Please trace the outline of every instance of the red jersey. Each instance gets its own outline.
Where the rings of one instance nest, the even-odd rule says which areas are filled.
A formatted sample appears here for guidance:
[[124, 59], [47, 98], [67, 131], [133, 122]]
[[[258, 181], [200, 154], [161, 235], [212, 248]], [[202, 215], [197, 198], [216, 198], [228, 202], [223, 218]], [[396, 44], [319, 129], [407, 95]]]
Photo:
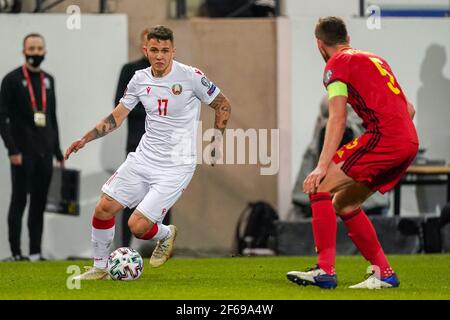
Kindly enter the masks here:
[[366, 133], [373, 134], [381, 138], [394, 138], [398, 140], [414, 142], [418, 144], [418, 139], [416, 130], [407, 109], [407, 100], [390, 67], [384, 59], [374, 54], [349, 48], [341, 51], [331, 57], [326, 65], [324, 73], [324, 83], [325, 87], [335, 81], [340, 81], [346, 84], [348, 89], [348, 102], [363, 121], [363, 125], [366, 129]]

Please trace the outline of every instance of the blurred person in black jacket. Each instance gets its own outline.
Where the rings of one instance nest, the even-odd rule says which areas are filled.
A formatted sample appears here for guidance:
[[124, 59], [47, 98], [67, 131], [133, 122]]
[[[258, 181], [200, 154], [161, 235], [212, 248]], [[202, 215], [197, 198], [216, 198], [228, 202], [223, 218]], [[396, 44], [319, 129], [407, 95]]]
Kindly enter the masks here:
[[275, 16], [276, 1], [274, 0], [205, 0], [202, 6], [202, 9], [206, 15], [212, 18], [229, 17], [229, 18], [238, 17], [271, 17]]
[[9, 240], [12, 257], [7, 260], [29, 260], [22, 255], [20, 244], [22, 220], [23, 213], [27, 202], [27, 195], [30, 194], [28, 224], [30, 244], [29, 259], [34, 261], [43, 259], [41, 253], [41, 242], [42, 238], [44, 213], [53, 167], [53, 156], [57, 159], [59, 165], [63, 166], [63, 157], [60, 147], [56, 110], [55, 83], [53, 76], [42, 70], [40, 66], [46, 54], [45, 41], [42, 35], [35, 33], [30, 33], [23, 39], [23, 54], [25, 58], [25, 63], [12, 71], [5, 76], [1, 84], [0, 99], [0, 133], [7, 149], [11, 167], [12, 190], [8, 216], [8, 228]]
[[[123, 66], [120, 75], [115, 97], [114, 106], [117, 106], [125, 91], [128, 84], [136, 71], [150, 67], [150, 63], [146, 55], [145, 49], [147, 41], [147, 35], [151, 29], [145, 28], [140, 35], [140, 48], [143, 55], [140, 59], [128, 63]], [[138, 145], [142, 136], [145, 132], [145, 121], [146, 113], [142, 103], [139, 102], [133, 110], [128, 114], [126, 149], [126, 154], [134, 152]], [[123, 210], [122, 221], [122, 247], [128, 247], [130, 244], [132, 234], [128, 226], [128, 220], [135, 208], [126, 208]], [[169, 224], [170, 216], [170, 210], [169, 210], [163, 222], [165, 224]]]

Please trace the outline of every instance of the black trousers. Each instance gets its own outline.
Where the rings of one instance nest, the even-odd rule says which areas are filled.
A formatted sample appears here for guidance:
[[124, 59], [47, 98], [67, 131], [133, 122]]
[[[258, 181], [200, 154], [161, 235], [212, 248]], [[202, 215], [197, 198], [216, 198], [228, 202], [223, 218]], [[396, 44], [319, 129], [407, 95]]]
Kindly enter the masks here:
[[22, 224], [22, 219], [27, 200], [28, 193], [30, 197], [28, 221], [28, 226], [30, 245], [30, 254], [34, 254], [41, 253], [41, 245], [43, 229], [43, 221], [49, 187], [51, 181], [53, 166], [53, 157], [50, 153], [45, 155], [23, 155], [23, 162], [21, 166], [17, 166], [11, 165], [12, 192], [8, 216], [8, 229], [10, 248], [13, 255], [21, 255], [21, 250], [20, 243]]

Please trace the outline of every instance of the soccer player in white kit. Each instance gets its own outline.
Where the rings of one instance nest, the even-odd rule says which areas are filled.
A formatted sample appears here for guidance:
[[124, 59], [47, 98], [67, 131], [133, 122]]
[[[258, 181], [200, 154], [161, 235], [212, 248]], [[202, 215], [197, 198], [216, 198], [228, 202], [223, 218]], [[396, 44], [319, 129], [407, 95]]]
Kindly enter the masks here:
[[[88, 142], [101, 137], [118, 128], [137, 103], [141, 101], [147, 113], [145, 126], [146, 130], [135, 152], [129, 154], [126, 160], [101, 188], [103, 193], [96, 206], [92, 222], [92, 241], [94, 265], [77, 278], [81, 280], [98, 280], [107, 278], [106, 266], [114, 236], [115, 224], [115, 215], [125, 207], [136, 208], [128, 222], [131, 231], [137, 238], [159, 240], [150, 260], [151, 267], [158, 267], [165, 263], [171, 255], [177, 231], [175, 226], [161, 224], [164, 216], [182, 194], [192, 178], [196, 165], [196, 138], [201, 102], [205, 103], [216, 110], [215, 127], [223, 133], [231, 111], [230, 103], [217, 86], [212, 82], [199, 70], [173, 60], [175, 52], [173, 33], [168, 27], [156, 26], [149, 32], [146, 50], [151, 67], [137, 71], [129, 83], [122, 99], [110, 115], [100, 122], [80, 139], [72, 143], [65, 153], [66, 161], [72, 152], [76, 152], [85, 146]], [[215, 147], [211, 153], [214, 158]]]

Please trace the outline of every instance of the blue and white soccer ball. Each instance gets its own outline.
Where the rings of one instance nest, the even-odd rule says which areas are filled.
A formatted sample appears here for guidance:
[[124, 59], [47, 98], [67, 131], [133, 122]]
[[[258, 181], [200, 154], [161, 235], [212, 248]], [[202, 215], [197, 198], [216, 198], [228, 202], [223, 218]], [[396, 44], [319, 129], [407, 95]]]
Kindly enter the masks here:
[[107, 266], [107, 270], [110, 276], [114, 280], [135, 280], [139, 278], [142, 273], [143, 269], [143, 260], [140, 254], [136, 250], [126, 247], [121, 247], [112, 252], [109, 256]]

